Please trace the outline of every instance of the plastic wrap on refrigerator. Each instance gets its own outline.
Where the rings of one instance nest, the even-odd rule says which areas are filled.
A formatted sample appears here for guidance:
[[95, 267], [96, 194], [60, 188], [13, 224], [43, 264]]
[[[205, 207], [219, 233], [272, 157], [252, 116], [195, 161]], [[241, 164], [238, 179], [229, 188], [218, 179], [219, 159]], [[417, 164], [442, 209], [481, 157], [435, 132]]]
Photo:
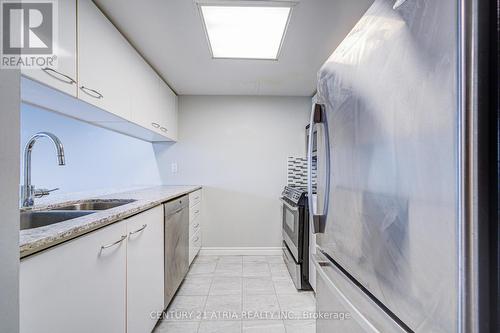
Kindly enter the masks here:
[[[457, 2], [448, 0], [377, 0], [326, 62], [318, 74], [318, 102], [325, 104], [330, 138], [331, 169], [329, 207], [325, 234], [318, 234], [319, 246], [414, 332], [453, 332], [457, 331], [458, 295], [458, 148], [459, 122], [457, 104], [457, 37], [458, 29]], [[323, 155], [318, 153], [318, 164]]]

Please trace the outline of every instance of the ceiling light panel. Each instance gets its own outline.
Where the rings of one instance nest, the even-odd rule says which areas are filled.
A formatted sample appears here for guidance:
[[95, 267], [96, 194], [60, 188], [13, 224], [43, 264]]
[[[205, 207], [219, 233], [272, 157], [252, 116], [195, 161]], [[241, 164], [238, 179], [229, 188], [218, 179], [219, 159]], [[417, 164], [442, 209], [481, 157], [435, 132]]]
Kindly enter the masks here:
[[268, 6], [256, 6], [200, 5], [200, 9], [203, 17], [204, 23], [213, 58], [261, 59], [277, 59], [286, 30], [291, 11], [291, 7], [281, 6], [276, 7]]

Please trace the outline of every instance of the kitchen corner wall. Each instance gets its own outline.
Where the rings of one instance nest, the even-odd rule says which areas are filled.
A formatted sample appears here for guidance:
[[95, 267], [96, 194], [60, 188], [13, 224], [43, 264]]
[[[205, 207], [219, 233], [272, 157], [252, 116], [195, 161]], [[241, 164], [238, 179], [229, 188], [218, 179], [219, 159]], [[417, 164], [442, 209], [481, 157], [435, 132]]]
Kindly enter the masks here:
[[179, 142], [175, 144], [159, 143], [154, 145], [163, 183], [172, 185], [183, 184], [200, 184], [204, 186], [203, 210], [203, 247], [281, 247], [281, 207], [279, 199], [282, 190], [287, 181], [287, 157], [292, 156], [305, 156], [305, 127], [307, 123], [311, 105], [311, 98], [305, 97], [214, 96], [180, 96], [179, 101]]
[[[137, 139], [39, 108], [22, 103], [21, 110], [21, 163], [23, 159], [23, 148], [29, 138], [37, 132], [48, 131], [58, 136], [64, 145], [66, 160], [66, 166], [58, 166], [54, 147], [48, 139], [40, 139], [36, 144], [33, 150], [32, 161], [32, 183], [37, 186], [50, 189], [60, 187], [56, 194], [104, 189], [120, 189], [133, 186], [152, 185], [157, 185], [161, 184], [158, 168], [152, 144], [141, 140]], [[21, 164], [21, 177], [23, 168]]]

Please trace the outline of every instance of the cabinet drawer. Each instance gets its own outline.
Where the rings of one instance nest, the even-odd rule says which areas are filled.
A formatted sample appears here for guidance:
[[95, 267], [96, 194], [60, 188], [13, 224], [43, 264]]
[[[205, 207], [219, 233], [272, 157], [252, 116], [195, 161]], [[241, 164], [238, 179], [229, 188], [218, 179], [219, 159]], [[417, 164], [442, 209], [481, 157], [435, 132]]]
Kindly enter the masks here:
[[201, 201], [201, 198], [202, 194], [200, 189], [189, 194], [190, 207], [192, 207], [196, 205]]
[[196, 218], [191, 222], [190, 223], [189, 232], [190, 238], [196, 234], [201, 228], [201, 220], [200, 218]]
[[197, 249], [201, 248], [201, 233], [199, 229], [191, 238], [190, 241], [190, 245], [192, 245], [192, 247]]
[[190, 237], [189, 248], [189, 259], [190, 265], [196, 256], [201, 248], [201, 232], [199, 229], [195, 234]]
[[190, 208], [189, 214], [189, 218], [190, 224], [194, 223], [194, 220], [198, 218], [201, 213], [201, 203], [198, 203]]

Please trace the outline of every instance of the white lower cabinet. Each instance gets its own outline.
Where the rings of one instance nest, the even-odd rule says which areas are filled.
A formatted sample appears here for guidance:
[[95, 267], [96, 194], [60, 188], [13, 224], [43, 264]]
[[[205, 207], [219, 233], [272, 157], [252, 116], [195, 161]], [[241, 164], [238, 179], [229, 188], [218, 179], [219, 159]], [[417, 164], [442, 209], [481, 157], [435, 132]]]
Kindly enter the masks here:
[[164, 298], [163, 294], [164, 288], [164, 248], [163, 237], [164, 233], [163, 212], [163, 207], [159, 206], [143, 213], [127, 219], [128, 242], [127, 245], [127, 333], [140, 333], [151, 332], [157, 321], [154, 312], [161, 312], [164, 308], [163, 304]]
[[164, 213], [161, 205], [120, 222], [115, 223], [47, 250], [21, 260], [20, 269], [20, 333], [92, 333], [139, 333], [151, 332], [157, 321], [151, 314], [163, 310], [164, 266], [163, 243]]
[[191, 264], [196, 256], [199, 252], [201, 248], [202, 240], [201, 228], [202, 216], [201, 208], [202, 204], [201, 200], [202, 198], [202, 193], [201, 189], [189, 194], [189, 200], [190, 204], [189, 213], [189, 263]]
[[[86, 333], [91, 332], [124, 333], [126, 328], [126, 236], [126, 223], [116, 223], [61, 245], [22, 260], [20, 266], [20, 333]], [[102, 246], [107, 246], [116, 242], [123, 238], [121, 242], [103, 249]]]

